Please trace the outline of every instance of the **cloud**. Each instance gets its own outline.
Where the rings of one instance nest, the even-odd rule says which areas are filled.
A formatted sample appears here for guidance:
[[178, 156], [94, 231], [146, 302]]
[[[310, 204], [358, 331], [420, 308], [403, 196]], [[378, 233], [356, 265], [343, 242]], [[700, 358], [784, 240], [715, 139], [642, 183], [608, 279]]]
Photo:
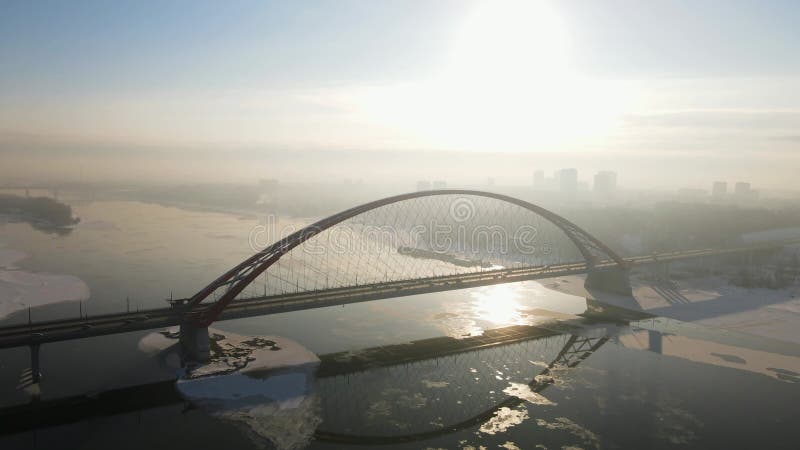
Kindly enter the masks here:
[[800, 135], [784, 135], [782, 136], [775, 136], [774, 135], [773, 140], [779, 141], [792, 142], [800, 142]]
[[689, 110], [671, 111], [631, 114], [625, 115], [624, 120], [629, 126], [646, 127], [691, 128], [725, 128], [759, 130], [770, 129], [795, 128], [800, 127], [800, 109], [796, 110], [789, 109], [784, 110], [712, 109], [703, 110], [699, 109]]

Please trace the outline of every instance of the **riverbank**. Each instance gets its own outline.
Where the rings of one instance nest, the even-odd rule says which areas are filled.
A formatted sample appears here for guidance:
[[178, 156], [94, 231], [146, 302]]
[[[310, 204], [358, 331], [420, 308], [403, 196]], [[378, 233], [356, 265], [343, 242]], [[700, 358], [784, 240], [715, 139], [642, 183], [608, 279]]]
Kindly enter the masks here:
[[48, 197], [25, 197], [14, 195], [0, 194], [0, 214], [6, 216], [6, 220], [10, 219], [27, 222], [36, 227], [57, 229], [60, 228], [66, 228], [79, 222], [79, 218], [73, 217], [71, 206]]
[[563, 293], [589, 298], [617, 306], [684, 321], [800, 344], [800, 287], [797, 283], [784, 289], [744, 288], [730, 284], [726, 278], [721, 276], [701, 276], [669, 281], [651, 281], [643, 272], [635, 271], [631, 276], [633, 296], [629, 297], [589, 290], [584, 287], [585, 275], [576, 275], [556, 278], [541, 282], [544, 287]]

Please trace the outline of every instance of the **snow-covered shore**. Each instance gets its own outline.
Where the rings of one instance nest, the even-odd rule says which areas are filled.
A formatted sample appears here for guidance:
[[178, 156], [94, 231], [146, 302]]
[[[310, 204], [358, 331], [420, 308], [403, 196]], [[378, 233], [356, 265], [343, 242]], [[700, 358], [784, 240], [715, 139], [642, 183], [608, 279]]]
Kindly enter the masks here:
[[70, 275], [30, 272], [18, 268], [15, 263], [26, 258], [27, 254], [21, 251], [7, 248], [0, 244], [0, 320], [17, 311], [24, 310], [28, 308], [63, 302], [78, 301], [89, 298], [90, 292], [89, 288], [81, 279]]
[[140, 350], [163, 361], [166, 367], [175, 371], [179, 376], [176, 386], [182, 396], [212, 415], [238, 425], [258, 447], [267, 447], [267, 441], [277, 449], [286, 450], [306, 447], [321, 420], [319, 400], [313, 392], [314, 372], [320, 361], [315, 354], [296, 342], [280, 336], [265, 336], [247, 337], [210, 328], [212, 356], [207, 364], [181, 367], [176, 328], [146, 335], [138, 342]]
[[542, 282], [545, 287], [556, 291], [594, 299], [617, 306], [642, 311], [656, 315], [755, 335], [800, 344], [800, 288], [797, 284], [783, 289], [745, 288], [731, 285], [726, 278], [718, 276], [701, 276], [665, 282], [652, 281], [635, 273], [631, 277], [633, 298], [584, 289], [585, 276], [581, 275], [562, 277]]

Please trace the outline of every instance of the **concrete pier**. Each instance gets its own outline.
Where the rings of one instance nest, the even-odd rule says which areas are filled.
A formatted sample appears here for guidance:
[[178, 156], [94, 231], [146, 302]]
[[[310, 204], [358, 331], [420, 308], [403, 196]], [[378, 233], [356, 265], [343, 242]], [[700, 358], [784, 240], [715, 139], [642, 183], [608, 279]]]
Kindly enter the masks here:
[[584, 284], [585, 288], [616, 294], [630, 296], [632, 295], [632, 290], [629, 278], [629, 269], [625, 268], [613, 267], [615, 268], [607, 268], [589, 271]]
[[209, 360], [210, 356], [210, 341], [207, 327], [199, 328], [190, 323], [184, 322], [180, 327], [180, 342], [188, 360], [195, 362], [204, 362]]

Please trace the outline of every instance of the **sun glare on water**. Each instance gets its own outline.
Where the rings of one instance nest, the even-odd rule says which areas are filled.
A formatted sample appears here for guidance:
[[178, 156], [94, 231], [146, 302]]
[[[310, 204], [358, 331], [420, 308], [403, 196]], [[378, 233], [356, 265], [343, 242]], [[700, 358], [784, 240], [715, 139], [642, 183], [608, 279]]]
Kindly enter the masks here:
[[476, 316], [481, 319], [500, 326], [506, 326], [525, 323], [525, 319], [522, 315], [520, 311], [521, 306], [517, 300], [517, 292], [514, 286], [506, 284], [487, 286], [477, 291], [472, 294], [475, 300], [473, 304], [474, 311]]

